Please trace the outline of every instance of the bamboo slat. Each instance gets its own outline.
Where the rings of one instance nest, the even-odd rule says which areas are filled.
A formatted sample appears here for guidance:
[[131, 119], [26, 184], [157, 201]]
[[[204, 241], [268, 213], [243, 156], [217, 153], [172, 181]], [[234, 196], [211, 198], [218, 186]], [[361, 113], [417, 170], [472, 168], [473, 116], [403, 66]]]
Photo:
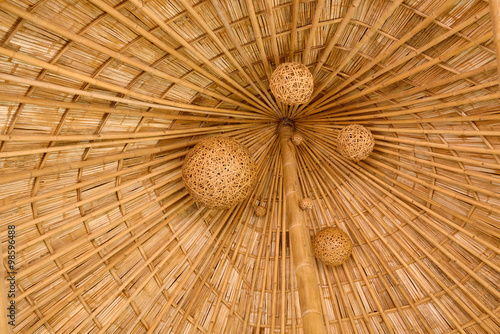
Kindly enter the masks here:
[[[278, 1], [258, 0], [163, 1], [47, 0], [36, 2], [0, 0], [0, 224], [5, 277], [9, 226], [16, 225], [16, 326], [0, 329], [14, 333], [292, 333], [500, 333], [500, 228], [500, 114], [498, 0], [373, 1], [363, 0]], [[241, 204], [227, 210], [212, 210], [195, 203], [183, 185], [181, 169], [188, 151], [204, 138], [216, 135], [230, 136], [248, 148], [256, 162], [258, 184]], [[314, 74], [314, 99], [298, 107], [277, 103], [268, 86], [274, 67], [288, 61], [305, 63]], [[311, 257], [310, 238], [327, 225], [341, 227], [353, 241], [353, 253], [342, 266], [330, 267]], [[363, 125], [375, 136], [375, 148], [368, 158], [357, 163], [346, 159], [337, 151], [337, 133], [349, 124]], [[281, 123], [292, 123], [304, 141], [293, 144], [279, 133]], [[303, 213], [297, 206], [300, 196], [312, 199], [313, 209]], [[265, 216], [256, 216], [256, 207], [265, 207]]]

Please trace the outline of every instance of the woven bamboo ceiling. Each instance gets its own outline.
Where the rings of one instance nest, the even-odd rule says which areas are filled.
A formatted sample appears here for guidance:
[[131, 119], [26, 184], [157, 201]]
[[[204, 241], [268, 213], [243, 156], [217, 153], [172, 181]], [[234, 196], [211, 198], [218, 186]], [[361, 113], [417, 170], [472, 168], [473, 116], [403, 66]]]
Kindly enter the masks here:
[[[283, 176], [277, 127], [281, 119], [291, 119], [305, 141], [296, 148], [301, 196], [312, 198], [314, 208], [305, 214], [311, 237], [324, 226], [340, 226], [353, 240], [353, 254], [342, 266], [330, 267], [315, 261], [327, 333], [500, 333], [500, 94], [493, 22], [489, 2], [481, 0], [127, 0], [0, 0], [0, 221], [5, 271], [7, 267], [8, 225], [15, 225], [17, 285], [15, 333], [256, 333], [303, 333], [297, 286], [283, 200]], [[180, 176], [185, 154], [203, 138], [220, 134], [233, 137], [250, 149], [258, 165], [258, 184], [243, 203], [225, 211], [198, 206], [186, 191]], [[315, 78], [312, 102], [295, 108], [276, 103], [269, 89], [269, 77], [279, 64], [292, 61], [306, 64]], [[349, 124], [361, 124], [373, 132], [376, 147], [368, 159], [355, 164], [338, 154], [336, 140], [339, 129]], [[254, 212], [258, 205], [266, 207], [266, 216], [258, 218]]]

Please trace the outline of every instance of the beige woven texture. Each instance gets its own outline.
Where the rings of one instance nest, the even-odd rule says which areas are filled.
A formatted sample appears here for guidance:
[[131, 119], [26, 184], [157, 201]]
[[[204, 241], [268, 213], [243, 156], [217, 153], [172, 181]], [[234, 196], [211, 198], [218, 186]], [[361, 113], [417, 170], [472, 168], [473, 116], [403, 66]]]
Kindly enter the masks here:
[[367, 158], [373, 150], [375, 143], [372, 133], [364, 127], [360, 125], [348, 125], [341, 129], [337, 138], [337, 147], [342, 156], [354, 161], [359, 161]]
[[205, 139], [196, 145], [187, 155], [182, 168], [182, 174], [183, 180], [187, 189], [195, 201], [210, 208], [225, 209], [229, 208], [243, 201], [252, 191], [256, 181], [256, 172], [254, 159], [246, 147], [229, 137], [218, 136]]
[[313, 202], [311, 198], [302, 198], [299, 202], [299, 207], [304, 211], [309, 211], [313, 209]]
[[[500, 334], [500, 101], [499, 76], [500, 32], [496, 28], [499, 0], [285, 0], [197, 0], [0, 0], [0, 227], [5, 285], [8, 290], [9, 226], [15, 226], [16, 256], [16, 323], [12, 334], [306, 334], [306, 318], [315, 313], [328, 334]], [[202, 139], [223, 135], [244, 144], [255, 159], [256, 184], [242, 202], [223, 210], [198, 205], [185, 187], [181, 172], [186, 156]], [[325, 226], [338, 226], [352, 238], [353, 254], [340, 266], [331, 267], [311, 257], [312, 266], [297, 262], [297, 252], [311, 250], [291, 241], [291, 220], [302, 215], [301, 232], [307, 242]], [[306, 103], [293, 106], [277, 101], [270, 88], [273, 70], [283, 63], [302, 63], [314, 77], [313, 92]], [[356, 162], [339, 154], [336, 136], [344, 126], [359, 124], [372, 132], [376, 145], [367, 159]], [[286, 204], [284, 149], [276, 128], [284, 119], [305, 139], [300, 146], [287, 141], [295, 157], [294, 203]], [[304, 281], [296, 278], [305, 271], [316, 277], [319, 296], [312, 298], [318, 309], [303, 316]], [[9, 332], [2, 326], [10, 299], [0, 288], [0, 334]], [[314, 208], [307, 213], [295, 207], [302, 198], [314, 198]], [[266, 214], [260, 218], [254, 213], [258, 205], [266, 206]], [[300, 215], [286, 216], [292, 205]]]
[[265, 207], [261, 206], [258, 206], [255, 210], [255, 214], [257, 217], [261, 217], [265, 216], [266, 212], [267, 211]]
[[304, 138], [298, 133], [294, 133], [291, 139], [294, 144], [295, 145], [297, 146], [302, 144], [304, 140]]
[[271, 77], [270, 84], [270, 88], [275, 98], [282, 103], [289, 105], [298, 105], [308, 102], [313, 92], [314, 84], [312, 74], [305, 65], [298, 63], [282, 63], [274, 71]]
[[326, 265], [335, 266], [341, 265], [343, 263], [352, 255], [352, 242], [348, 235], [341, 229], [337, 227], [326, 227], [321, 230], [314, 236], [312, 244], [315, 256]]

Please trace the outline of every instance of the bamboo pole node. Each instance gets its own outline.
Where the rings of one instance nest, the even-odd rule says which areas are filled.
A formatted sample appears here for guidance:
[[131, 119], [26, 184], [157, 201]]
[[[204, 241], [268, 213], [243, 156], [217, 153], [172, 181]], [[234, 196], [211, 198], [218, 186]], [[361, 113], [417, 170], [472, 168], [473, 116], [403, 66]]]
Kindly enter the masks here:
[[266, 212], [267, 211], [265, 207], [261, 206], [258, 206], [255, 210], [255, 214], [257, 217], [261, 217], [265, 216]]
[[311, 198], [302, 198], [299, 203], [299, 206], [301, 210], [306, 211], [311, 211], [313, 207], [313, 202]]
[[304, 140], [304, 138], [298, 133], [294, 133], [291, 139], [294, 145], [298, 146], [302, 144]]
[[256, 165], [252, 155], [248, 149], [233, 138], [221, 136], [215, 136], [204, 139], [195, 146], [187, 155], [182, 168], [182, 177], [186, 188], [195, 201], [209, 208], [223, 209], [227, 209], [241, 202], [249, 195], [256, 183]]
[[367, 129], [361, 125], [348, 125], [340, 130], [337, 139], [337, 149], [344, 157], [357, 162], [367, 158], [373, 150], [375, 143], [373, 136], [370, 130]]
[[352, 242], [348, 234], [338, 227], [326, 227], [319, 231], [313, 239], [312, 244], [314, 253], [317, 259], [323, 262], [325, 265], [336, 266], [340, 265], [346, 261], [352, 253]]
[[289, 63], [281, 63], [274, 71], [270, 80], [270, 90], [278, 101], [288, 105], [298, 105], [308, 102], [312, 94], [314, 86], [313, 76], [307, 67], [300, 63], [293, 62]]

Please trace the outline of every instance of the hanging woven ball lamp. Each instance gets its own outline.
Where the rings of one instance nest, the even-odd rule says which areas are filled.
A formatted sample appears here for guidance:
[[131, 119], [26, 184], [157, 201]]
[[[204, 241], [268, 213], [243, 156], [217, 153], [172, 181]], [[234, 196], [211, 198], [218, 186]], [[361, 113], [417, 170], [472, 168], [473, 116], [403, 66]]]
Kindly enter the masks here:
[[338, 227], [326, 227], [318, 232], [312, 241], [313, 251], [316, 257], [326, 265], [335, 266], [342, 264], [347, 260], [352, 253], [352, 242], [348, 234]]
[[299, 145], [303, 143], [304, 139], [299, 133], [294, 133], [291, 139], [294, 145], [298, 146]]
[[343, 128], [342, 128], [337, 137], [337, 149], [344, 157], [357, 162], [367, 158], [373, 150], [375, 142], [371, 131], [360, 125], [349, 125]]
[[299, 206], [301, 210], [305, 211], [309, 211], [312, 210], [313, 206], [313, 202], [311, 198], [302, 198], [299, 202]]
[[277, 100], [288, 105], [297, 105], [307, 103], [312, 95], [314, 84], [312, 74], [305, 65], [294, 62], [289, 63], [282, 63], [275, 69], [271, 77], [270, 86], [271, 91]]
[[200, 142], [192, 149], [188, 153], [182, 167], [182, 177], [186, 188], [195, 201], [209, 208], [226, 209], [231, 207], [243, 201], [251, 192], [256, 182], [256, 166], [253, 157], [247, 148], [235, 140], [229, 137], [219, 136], [204, 139]]
[[258, 206], [255, 210], [255, 214], [257, 217], [261, 217], [265, 216], [266, 212], [266, 208], [262, 206]]

